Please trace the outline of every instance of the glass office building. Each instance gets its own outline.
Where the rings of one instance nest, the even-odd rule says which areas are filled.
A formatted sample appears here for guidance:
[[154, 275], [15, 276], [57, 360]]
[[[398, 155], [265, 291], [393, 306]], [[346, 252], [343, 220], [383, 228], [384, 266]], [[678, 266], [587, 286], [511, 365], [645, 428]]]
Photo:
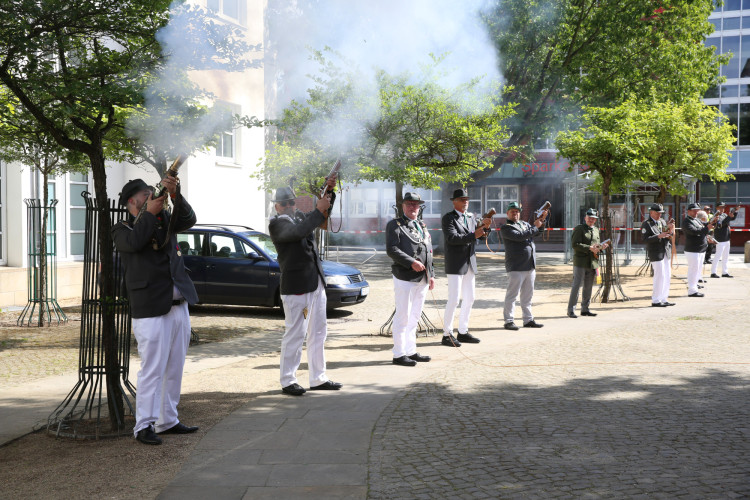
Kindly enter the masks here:
[[[709, 20], [715, 27], [714, 33], [705, 39], [706, 46], [714, 46], [719, 53], [732, 53], [729, 64], [721, 67], [721, 74], [727, 80], [719, 86], [709, 89], [705, 96], [704, 102], [719, 108], [737, 128], [735, 147], [728, 170], [737, 178], [733, 181], [716, 184], [704, 182], [699, 184], [697, 193], [699, 203], [713, 206], [718, 198], [729, 206], [744, 205], [747, 211], [750, 201], [750, 0], [725, 0], [723, 7], [719, 7], [710, 15]], [[739, 225], [739, 219], [737, 226], [748, 227], [747, 222]]]

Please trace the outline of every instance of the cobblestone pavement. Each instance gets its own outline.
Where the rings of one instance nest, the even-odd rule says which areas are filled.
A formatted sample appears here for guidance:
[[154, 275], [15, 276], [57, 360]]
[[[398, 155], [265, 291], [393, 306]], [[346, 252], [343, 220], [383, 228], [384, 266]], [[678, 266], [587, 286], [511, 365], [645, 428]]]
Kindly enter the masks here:
[[[748, 280], [744, 273], [741, 280], [709, 280], [710, 298], [700, 302], [686, 297], [681, 284], [676, 284], [678, 306], [667, 310], [654, 308], [626, 309], [603, 313], [597, 318], [580, 318], [560, 324], [581, 326], [579, 331], [556, 334], [532, 332], [525, 343], [511, 340], [500, 358], [479, 355], [452, 363], [447, 369], [410, 388], [391, 402], [375, 424], [369, 456], [368, 498], [750, 498], [750, 353], [746, 323]], [[478, 336], [504, 336], [503, 330], [487, 331]], [[472, 346], [461, 349], [471, 353]]]

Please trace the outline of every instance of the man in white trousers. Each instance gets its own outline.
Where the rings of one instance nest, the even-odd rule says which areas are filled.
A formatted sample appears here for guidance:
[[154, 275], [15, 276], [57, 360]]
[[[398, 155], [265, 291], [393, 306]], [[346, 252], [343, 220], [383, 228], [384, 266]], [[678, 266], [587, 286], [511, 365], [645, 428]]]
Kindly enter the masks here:
[[403, 216], [389, 221], [386, 227], [386, 253], [394, 262], [392, 266], [395, 300], [395, 310], [392, 329], [393, 335], [393, 364], [403, 366], [414, 366], [419, 362], [429, 362], [431, 358], [419, 354], [416, 350], [416, 332], [428, 290], [434, 289], [434, 273], [431, 237], [423, 221], [417, 218], [421, 206], [424, 202], [417, 193], [408, 192], [404, 196], [402, 206]]
[[[714, 232], [714, 238], [716, 241], [716, 254], [713, 260], [711, 270], [711, 278], [732, 278], [728, 271], [728, 262], [730, 246], [730, 235], [731, 233], [730, 222], [735, 220], [737, 216], [736, 212], [730, 213], [726, 213], [726, 203], [720, 202], [717, 206], [717, 212], [724, 215], [719, 217], [721, 220], [717, 222]], [[718, 273], [718, 266], [720, 260], [722, 268], [720, 277]]]
[[713, 224], [705, 224], [697, 219], [697, 215], [701, 208], [697, 203], [690, 203], [687, 208], [687, 215], [682, 224], [681, 229], [685, 232], [686, 238], [684, 250], [688, 265], [688, 271], [687, 280], [689, 297], [704, 297], [703, 293], [699, 292], [698, 286], [698, 282], [701, 277], [701, 273], [706, 249], [708, 245], [707, 238], [708, 232], [714, 228]]
[[[468, 328], [469, 319], [475, 296], [475, 283], [477, 270], [476, 251], [476, 241], [485, 236], [485, 228], [489, 228], [491, 219], [483, 219], [479, 228], [474, 214], [467, 212], [470, 200], [467, 189], [456, 189], [451, 198], [455, 209], [442, 216], [442, 228], [445, 244], [445, 270], [448, 281], [448, 298], [444, 314], [442, 346], [458, 347], [463, 343], [477, 343], [481, 341], [469, 333]], [[454, 314], [460, 299], [461, 301], [457, 337], [453, 336]]]
[[[113, 226], [111, 235], [125, 270], [125, 282], [131, 311], [133, 330], [141, 360], [137, 381], [135, 438], [143, 444], [158, 445], [163, 441], [157, 434], [185, 434], [197, 431], [198, 427], [185, 425], [179, 421], [177, 408], [180, 398], [182, 374], [191, 331], [188, 304], [197, 304], [198, 298], [192, 280], [188, 275], [176, 239], [176, 233], [192, 227], [196, 221], [196, 215], [179, 191], [177, 178], [167, 176], [162, 182], [173, 202], [174, 208], [171, 214], [163, 210], [166, 195], [152, 200], [152, 190], [142, 179], [127, 182], [120, 193], [119, 202], [128, 208], [129, 217]], [[173, 231], [168, 231], [170, 219], [175, 219]], [[143, 207], [141, 218], [134, 222]]]
[[[324, 222], [330, 205], [330, 193], [317, 201], [315, 209], [305, 215], [295, 210], [296, 197], [290, 187], [277, 189], [274, 201], [277, 214], [269, 223], [269, 233], [278, 253], [278, 261], [282, 271], [280, 289], [285, 315], [285, 333], [282, 339], [280, 363], [280, 380], [283, 394], [302, 396], [307, 391], [298, 383], [296, 372], [301, 361], [302, 345], [307, 336], [307, 349], [310, 390], [338, 390], [342, 388], [342, 384], [327, 379], [324, 345], [327, 334], [326, 311], [325, 277], [314, 239], [314, 229]], [[327, 192], [331, 193], [335, 184], [335, 174], [327, 180]]]
[[654, 203], [649, 210], [649, 217], [642, 223], [641, 230], [642, 239], [646, 244], [646, 251], [653, 270], [652, 307], [664, 307], [676, 305], [668, 301], [671, 279], [671, 239], [674, 234], [675, 227], [674, 220], [667, 222], [662, 217], [664, 210], [662, 204]]

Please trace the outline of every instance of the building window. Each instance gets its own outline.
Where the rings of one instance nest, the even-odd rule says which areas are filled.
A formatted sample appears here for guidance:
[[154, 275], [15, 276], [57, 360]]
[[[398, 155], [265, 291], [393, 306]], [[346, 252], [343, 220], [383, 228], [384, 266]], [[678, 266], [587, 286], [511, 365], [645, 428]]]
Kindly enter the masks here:
[[490, 208], [494, 208], [500, 214], [505, 213], [508, 204], [513, 201], [520, 202], [519, 197], [519, 189], [518, 185], [489, 185], [485, 187], [485, 209], [482, 213], [486, 213]]
[[362, 216], [370, 216], [374, 217], [378, 215], [379, 189], [375, 188], [356, 188], [353, 190], [348, 190], [348, 214], [355, 217]]
[[[225, 160], [230, 160], [236, 163], [239, 153], [239, 145], [237, 141], [237, 135], [234, 129], [229, 128], [219, 133], [216, 149], [216, 157]], [[241, 113], [241, 107], [231, 103], [223, 102], [219, 102], [215, 105], [221, 112], [226, 113], [226, 118], [231, 128], [231, 117], [232, 115]]]
[[243, 18], [243, 13], [245, 5], [244, 0], [207, 0], [207, 9], [213, 13], [232, 20], [244, 25]]
[[441, 195], [442, 191], [434, 191], [418, 190], [412, 189], [413, 192], [417, 192], [424, 201], [424, 209], [422, 213], [423, 216], [441, 216]]
[[70, 244], [69, 255], [73, 257], [82, 257], [84, 253], [85, 235], [85, 201], [81, 194], [85, 191], [88, 191], [88, 185], [89, 177], [87, 173], [69, 173], [69, 240]]
[[[482, 186], [476, 186], [472, 187], [468, 187], [468, 192], [470, 199], [468, 211], [478, 216], [485, 214], [487, 212], [482, 210]], [[502, 212], [502, 209], [497, 211]]]

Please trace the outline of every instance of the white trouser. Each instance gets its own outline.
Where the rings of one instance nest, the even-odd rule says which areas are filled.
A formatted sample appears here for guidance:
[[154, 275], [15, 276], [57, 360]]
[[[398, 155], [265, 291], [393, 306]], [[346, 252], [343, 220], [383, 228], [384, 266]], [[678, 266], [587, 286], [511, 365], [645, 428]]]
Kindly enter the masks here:
[[653, 282], [652, 303], [663, 303], [668, 301], [671, 281], [671, 256], [667, 255], [660, 261], [651, 261], [652, 268], [654, 273]]
[[425, 277], [419, 282], [402, 281], [394, 277], [395, 314], [393, 320], [393, 358], [398, 358], [404, 356], [410, 356], [416, 353], [416, 332], [428, 289], [428, 282]]
[[162, 432], [179, 423], [177, 408], [180, 399], [181, 383], [186, 354], [190, 339], [190, 321], [187, 301], [173, 307], [167, 314], [156, 317], [132, 319], [133, 332], [137, 341], [138, 352], [141, 359], [140, 369], [137, 376], [136, 419], [134, 434], [155, 422], [155, 432]]
[[523, 323], [526, 324], [534, 319], [531, 309], [531, 305], [534, 291], [535, 273], [535, 268], [528, 271], [513, 271], [509, 272], [509, 282], [506, 290], [503, 314], [505, 323], [514, 322], [515, 301], [520, 291], [520, 300], [523, 317]]
[[688, 265], [687, 282], [689, 295], [699, 291], [697, 287], [700, 278], [702, 274], [703, 260], [706, 252], [684, 252]]
[[285, 333], [282, 339], [280, 363], [280, 381], [283, 388], [297, 382], [296, 372], [301, 361], [302, 345], [307, 335], [307, 352], [310, 386], [320, 385], [328, 381], [325, 373], [326, 369], [324, 346], [327, 334], [326, 311], [327, 298], [325, 292], [325, 286], [319, 278], [318, 288], [312, 292], [296, 295], [280, 295], [284, 306], [285, 322]]
[[464, 334], [468, 332], [468, 326], [471, 310], [475, 297], [475, 280], [476, 276], [470, 266], [465, 275], [451, 274], [447, 274], [448, 284], [448, 298], [444, 314], [444, 335], [452, 334], [453, 329], [454, 314], [460, 298], [461, 300], [461, 307], [459, 315], [458, 332]]
[[711, 268], [711, 274], [718, 274], [717, 272], [719, 260], [721, 260], [722, 264], [722, 270], [721, 274], [728, 274], [728, 261], [730, 246], [730, 241], [724, 242], [716, 242], [716, 254], [713, 261]]

